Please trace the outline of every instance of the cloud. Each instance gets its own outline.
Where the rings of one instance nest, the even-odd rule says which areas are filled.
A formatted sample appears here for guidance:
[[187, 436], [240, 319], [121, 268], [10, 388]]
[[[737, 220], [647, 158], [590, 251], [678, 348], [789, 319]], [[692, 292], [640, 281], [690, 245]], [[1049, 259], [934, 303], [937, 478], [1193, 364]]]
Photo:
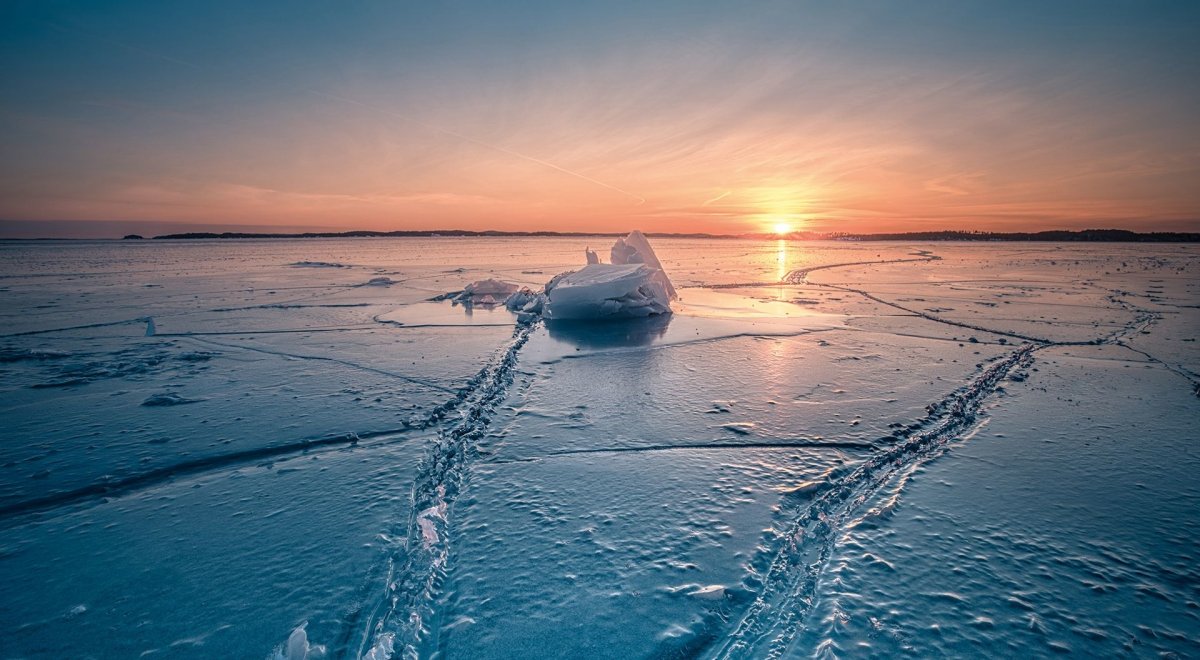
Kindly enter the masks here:
[[[85, 46], [120, 59], [117, 77], [69, 89], [57, 78], [26, 82], [29, 101], [5, 101], [5, 156], [0, 157], [0, 214], [12, 217], [130, 217], [288, 222], [297, 217], [359, 226], [419, 227], [433, 221], [468, 226], [607, 229], [645, 222], [645, 229], [756, 230], [766, 217], [784, 216], [852, 231], [945, 223], [952, 227], [986, 228], [995, 223], [1076, 223], [1092, 218], [1148, 225], [1196, 216], [1199, 206], [1200, 140], [1188, 112], [1195, 99], [1160, 81], [1134, 94], [1127, 83], [1139, 60], [1121, 60], [1101, 47], [1098, 59], [1058, 50], [1056, 41], [1032, 44], [1048, 50], [1023, 52], [1015, 43], [967, 44], [961, 33], [905, 22], [903, 31], [880, 18], [839, 10], [778, 6], [771, 13], [725, 12], [713, 7], [685, 16], [616, 17], [563, 8], [564, 29], [516, 38], [501, 31], [444, 32], [435, 43], [409, 39], [404, 24], [365, 25], [359, 50], [331, 43], [286, 44], [266, 60], [213, 53], [208, 39], [176, 51], [170, 39], [107, 34], [83, 25]], [[144, 79], [123, 72], [129, 62], [142, 62]]]

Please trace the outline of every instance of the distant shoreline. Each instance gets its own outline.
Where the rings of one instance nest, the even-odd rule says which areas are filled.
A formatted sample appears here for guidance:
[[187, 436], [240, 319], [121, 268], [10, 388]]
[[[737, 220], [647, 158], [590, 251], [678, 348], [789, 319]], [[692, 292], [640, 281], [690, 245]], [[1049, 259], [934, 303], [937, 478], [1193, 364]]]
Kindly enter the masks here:
[[[993, 232], [939, 231], [860, 234], [841, 232], [794, 232], [783, 235], [768, 233], [725, 234], [652, 232], [645, 233], [650, 238], [734, 240], [774, 240], [872, 242], [1119, 242], [1146, 243], [1200, 243], [1200, 232], [1138, 232], [1116, 229], [1087, 229], [1083, 230], [1051, 230], [1035, 232]], [[251, 232], [194, 232], [174, 233], [145, 237], [131, 233], [122, 239], [104, 238], [38, 237], [32, 238], [0, 237], [0, 241], [167, 240], [302, 239], [325, 238], [458, 238], [462, 237], [483, 238], [579, 238], [594, 237], [609, 238], [625, 236], [627, 232], [576, 232], [473, 230], [450, 229], [446, 230], [411, 230], [381, 231], [359, 230], [340, 232], [265, 233]]]
[[[870, 234], [794, 232], [784, 235], [755, 233], [739, 234], [679, 233], [650, 232], [646, 234], [649, 238], [787, 240], [893, 241], [953, 241], [1080, 242], [1137, 242], [1141, 243], [1184, 242], [1200, 242], [1200, 232], [1137, 232], [1113, 229], [1090, 229], [1078, 231], [1054, 230], [1035, 232], [976, 232], [954, 231], [888, 233]], [[367, 238], [382, 237], [551, 237], [622, 237], [626, 232], [557, 232], [549, 231], [515, 232], [492, 230], [477, 231], [467, 230], [439, 230], [429, 231], [403, 230], [390, 232], [368, 231], [285, 233], [193, 232], [154, 236], [156, 240], [219, 239]]]

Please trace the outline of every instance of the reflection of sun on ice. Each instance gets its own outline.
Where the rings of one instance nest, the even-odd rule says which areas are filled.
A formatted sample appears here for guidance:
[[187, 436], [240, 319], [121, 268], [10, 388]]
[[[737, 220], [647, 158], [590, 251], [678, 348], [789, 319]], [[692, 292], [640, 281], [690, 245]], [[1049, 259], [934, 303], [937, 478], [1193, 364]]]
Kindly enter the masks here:
[[[782, 283], [787, 273], [789, 272], [787, 254], [788, 241], [782, 238], [782, 232], [780, 232], [781, 237], [777, 242], [777, 248], [776, 259], [777, 263], [776, 280]], [[780, 286], [779, 293], [780, 300], [784, 300], [784, 288]]]
[[789, 222], [780, 221], [773, 223], [772, 228], [775, 234], [782, 235], [790, 233], [792, 230], [792, 226]]

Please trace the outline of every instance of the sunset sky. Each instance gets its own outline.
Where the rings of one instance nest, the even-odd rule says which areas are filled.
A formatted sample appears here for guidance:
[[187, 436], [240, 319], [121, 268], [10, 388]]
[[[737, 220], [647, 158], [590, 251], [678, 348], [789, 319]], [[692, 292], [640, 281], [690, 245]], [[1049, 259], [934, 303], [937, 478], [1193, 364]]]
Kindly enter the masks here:
[[755, 232], [782, 229], [861, 232], [937, 229], [1017, 230], [1098, 227], [1200, 231], [1200, 2], [599, 2], [491, 3], [5, 2], [0, 10], [0, 220], [154, 221], [146, 227], [380, 229], [440, 228], [585, 231]]

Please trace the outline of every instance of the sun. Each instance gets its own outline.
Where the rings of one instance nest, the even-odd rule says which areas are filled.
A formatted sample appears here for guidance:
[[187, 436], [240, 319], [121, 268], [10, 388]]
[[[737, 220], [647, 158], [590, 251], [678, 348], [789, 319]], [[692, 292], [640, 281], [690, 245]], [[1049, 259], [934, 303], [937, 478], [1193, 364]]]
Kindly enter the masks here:
[[772, 228], [774, 233], [778, 235], [784, 235], [792, 232], [792, 227], [791, 223], [782, 221], [773, 223]]

